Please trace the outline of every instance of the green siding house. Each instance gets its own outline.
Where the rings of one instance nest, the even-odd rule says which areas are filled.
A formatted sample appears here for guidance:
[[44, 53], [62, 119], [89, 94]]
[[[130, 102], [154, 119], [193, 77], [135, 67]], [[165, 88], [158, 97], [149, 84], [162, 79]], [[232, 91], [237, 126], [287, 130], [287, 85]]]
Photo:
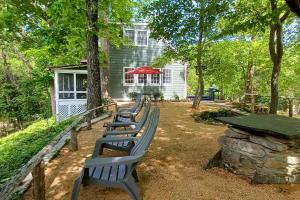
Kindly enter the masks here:
[[[120, 101], [125, 101], [130, 99], [132, 93], [138, 93], [153, 94], [158, 93], [164, 97], [164, 99], [185, 98], [187, 94], [186, 73], [186, 65], [180, 62], [176, 62], [168, 64], [161, 69], [161, 74], [152, 75], [134, 74], [136, 75], [127, 74], [126, 72], [135, 68], [145, 66], [150, 66], [156, 58], [162, 54], [163, 50], [166, 46], [162, 41], [157, 41], [150, 38], [150, 31], [145, 23], [137, 23], [129, 28], [123, 28], [123, 36], [130, 41], [131, 45], [125, 46], [118, 48], [110, 47], [109, 52], [108, 75], [109, 73], [108, 94], [114, 99]], [[55, 74], [53, 96], [54, 108], [58, 121], [62, 120], [72, 115], [86, 111], [86, 84], [87, 74], [86, 65], [79, 66], [72, 66], [54, 67], [53, 70]]]
[[137, 23], [132, 27], [123, 29], [123, 34], [125, 38], [131, 40], [133, 45], [120, 48], [110, 48], [109, 71], [109, 89], [111, 97], [118, 100], [126, 100], [130, 99], [130, 93], [144, 93], [148, 94], [159, 93], [163, 95], [165, 99], [174, 99], [176, 96], [180, 98], [186, 98], [187, 93], [186, 74], [186, 67], [183, 63], [177, 62], [171, 63], [165, 66], [161, 70], [161, 74], [157, 75], [134, 75], [126, 74], [126, 72], [135, 68], [145, 66], [150, 66], [156, 58], [162, 54], [165, 44], [161, 41], [157, 41], [153, 39], [149, 38], [150, 34], [150, 29], [147, 28], [147, 24]]

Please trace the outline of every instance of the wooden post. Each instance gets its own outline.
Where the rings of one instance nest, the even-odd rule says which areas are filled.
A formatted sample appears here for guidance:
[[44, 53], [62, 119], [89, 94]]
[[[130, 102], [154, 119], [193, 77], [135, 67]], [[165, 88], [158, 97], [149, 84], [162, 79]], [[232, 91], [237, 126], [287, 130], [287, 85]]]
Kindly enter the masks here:
[[91, 112], [86, 115], [87, 128], [89, 131], [92, 127], [92, 122], [91, 124], [92, 116]]
[[293, 117], [293, 99], [291, 98], [288, 99], [289, 105], [289, 117]]
[[118, 111], [117, 104], [118, 103], [113, 104], [115, 105], [115, 111], [117, 112]]
[[77, 151], [78, 149], [78, 145], [77, 134], [78, 136], [77, 132], [76, 127], [73, 127], [71, 130], [71, 134], [70, 149], [72, 151]]
[[40, 162], [40, 163], [35, 166], [32, 172], [33, 180], [33, 196], [34, 200], [45, 200], [45, 166], [43, 161]]

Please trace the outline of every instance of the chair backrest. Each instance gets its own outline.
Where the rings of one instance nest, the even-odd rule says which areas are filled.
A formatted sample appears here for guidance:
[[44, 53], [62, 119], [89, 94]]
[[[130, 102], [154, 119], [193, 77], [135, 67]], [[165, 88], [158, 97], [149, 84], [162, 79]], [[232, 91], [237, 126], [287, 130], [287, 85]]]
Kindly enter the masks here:
[[136, 112], [134, 111], [138, 108], [143, 97], [144, 96], [140, 94], [139, 93], [136, 97], [135, 103], [131, 109], [132, 112]]
[[139, 100], [138, 98], [133, 108], [132, 109], [132, 114], [135, 116], [139, 113], [142, 108], [145, 101], [145, 96], [141, 95], [140, 96]]
[[158, 124], [159, 121], [160, 111], [158, 107], [155, 107], [150, 116], [148, 119], [146, 127], [141, 137], [132, 149], [130, 153], [130, 155], [137, 155], [146, 152], [146, 151], [151, 143], [155, 134]]
[[140, 131], [146, 122], [150, 111], [150, 103], [146, 103], [148, 104], [146, 105], [144, 110], [143, 115], [139, 121], [137, 123], [135, 129], [138, 131]]

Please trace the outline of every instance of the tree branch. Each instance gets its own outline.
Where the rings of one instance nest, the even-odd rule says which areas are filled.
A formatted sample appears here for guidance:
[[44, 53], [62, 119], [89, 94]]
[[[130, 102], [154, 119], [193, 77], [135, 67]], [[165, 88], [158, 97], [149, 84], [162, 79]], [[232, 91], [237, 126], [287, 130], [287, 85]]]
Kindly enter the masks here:
[[282, 23], [286, 20], [290, 13], [290, 10], [287, 10], [284, 14], [280, 19], [281, 24]]

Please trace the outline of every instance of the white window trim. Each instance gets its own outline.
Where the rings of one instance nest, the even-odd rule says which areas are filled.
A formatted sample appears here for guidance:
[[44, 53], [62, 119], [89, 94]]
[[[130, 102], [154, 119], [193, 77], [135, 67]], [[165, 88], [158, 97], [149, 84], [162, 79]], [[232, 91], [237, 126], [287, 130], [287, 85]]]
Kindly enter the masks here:
[[161, 71], [165, 70], [164, 69], [172, 70], [171, 71], [171, 83], [163, 83], [163, 72], [162, 72], [161, 79], [161, 85], [164, 86], [173, 86], [173, 69], [171, 68], [161, 68]]
[[[139, 47], [148, 47], [149, 41], [149, 30], [137, 29], [128, 28], [124, 28], [123, 31], [123, 38], [125, 38], [125, 33], [127, 30], [130, 31], [134, 31], [134, 40], [133, 45]], [[141, 45], [137, 44], [137, 35], [138, 31], [143, 31], [147, 33], [147, 44], [145, 45]]]
[[[134, 31], [134, 39], [133, 44], [135, 47], [136, 41], [136, 36], [135, 29], [128, 28], [124, 28], [123, 31], [123, 38], [126, 39], [128, 38], [125, 38], [125, 35], [126, 31]], [[130, 40], [130, 42], [131, 42], [131, 41]]]
[[161, 86], [162, 84], [162, 74], [163, 73], [159, 74], [159, 83], [152, 83], [151, 80], [152, 82], [151, 76], [153, 75], [149, 74], [150, 76], [149, 77], [150, 81], [149, 79], [149, 84], [152, 86]]
[[136, 74], [135, 73], [136, 79], [136, 83], [135, 81], [137, 87], [138, 86], [148, 86], [149, 84], [149, 77], [147, 74], [146, 78], [147, 76], [146, 80], [146, 84], [144, 83], [139, 83], [138, 80], [138, 76], [140, 75]]
[[[142, 47], [148, 47], [149, 39], [149, 31], [147, 30], [136, 29], [135, 32], [135, 46]], [[145, 45], [141, 45], [137, 44], [137, 37], [138, 33], [137, 35], [138, 31], [141, 31], [146, 32], [147, 37], [146, 35], [147, 39], [147, 44]]]
[[[76, 74], [87, 74], [87, 71], [85, 70], [58, 70], [56, 71], [55, 72], [55, 77], [56, 99], [58, 101], [69, 101], [80, 100], [85, 101], [88, 99], [77, 99], [77, 94], [79, 93], [83, 93], [87, 94], [87, 91], [77, 91], [76, 84]], [[74, 81], [73, 82], [74, 86], [74, 90], [72, 91], [59, 91], [59, 77], [58, 79], [59, 74], [73, 74]], [[70, 99], [60, 99], [58, 95], [63, 93], [72, 93], [74, 94], [74, 98]]]
[[133, 79], [134, 79], [133, 83], [126, 83], [125, 80], [125, 69], [134, 69], [134, 67], [123, 67], [123, 86], [135, 86], [136, 81], [136, 77], [134, 74], [133, 77], [134, 75]]

